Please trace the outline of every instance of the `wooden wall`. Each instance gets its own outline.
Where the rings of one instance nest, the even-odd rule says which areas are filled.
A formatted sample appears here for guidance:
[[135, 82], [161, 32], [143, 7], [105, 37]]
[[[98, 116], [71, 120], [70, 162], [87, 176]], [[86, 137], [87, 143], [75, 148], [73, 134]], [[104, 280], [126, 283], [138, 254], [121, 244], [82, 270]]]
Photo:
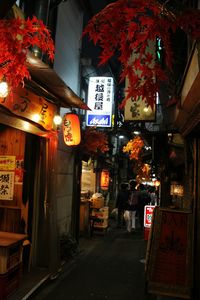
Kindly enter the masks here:
[[[27, 208], [23, 207], [22, 200], [22, 196], [23, 184], [22, 180], [17, 181], [17, 177], [15, 176], [13, 200], [0, 200], [0, 230], [3, 231], [17, 232], [21, 232], [21, 219], [22, 215], [25, 215], [24, 218], [27, 218]], [[22, 166], [24, 161], [25, 141], [26, 136], [24, 132], [14, 128], [5, 126], [0, 123], [0, 156], [15, 156], [16, 160], [20, 161], [21, 166], [19, 167], [21, 173], [23, 174]]]

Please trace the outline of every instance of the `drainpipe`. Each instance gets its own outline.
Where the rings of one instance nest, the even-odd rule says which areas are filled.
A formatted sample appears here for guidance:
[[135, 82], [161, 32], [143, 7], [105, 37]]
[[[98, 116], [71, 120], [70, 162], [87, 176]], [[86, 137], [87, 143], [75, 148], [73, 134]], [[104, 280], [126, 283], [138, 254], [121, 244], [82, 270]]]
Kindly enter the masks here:
[[48, 25], [48, 21], [49, 13], [50, 4], [51, 0], [39, 0], [35, 1], [35, 13], [37, 17], [37, 18], [42, 20], [46, 26]]
[[[35, 16], [40, 20], [42, 20], [45, 25], [48, 26], [49, 13], [50, 5], [51, 0], [37, 0], [35, 1], [34, 10]], [[43, 58], [42, 52], [41, 49], [36, 46], [34, 47], [33, 48], [33, 52], [35, 56], [41, 59]]]

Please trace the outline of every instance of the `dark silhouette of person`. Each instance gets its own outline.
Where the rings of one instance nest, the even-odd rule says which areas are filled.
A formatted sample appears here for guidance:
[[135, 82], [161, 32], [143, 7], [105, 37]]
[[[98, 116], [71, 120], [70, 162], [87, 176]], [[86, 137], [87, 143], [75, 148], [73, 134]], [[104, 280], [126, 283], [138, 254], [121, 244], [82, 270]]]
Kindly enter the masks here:
[[117, 195], [116, 204], [116, 208], [118, 208], [117, 224], [119, 227], [123, 225], [124, 225], [124, 212], [127, 207], [127, 205], [129, 197], [128, 183], [121, 183], [120, 189]]
[[136, 216], [138, 208], [139, 196], [139, 191], [136, 189], [137, 183], [135, 180], [130, 180], [129, 183], [130, 187], [129, 202], [129, 218], [127, 218], [127, 229], [129, 232], [134, 231], [135, 231], [136, 227]]

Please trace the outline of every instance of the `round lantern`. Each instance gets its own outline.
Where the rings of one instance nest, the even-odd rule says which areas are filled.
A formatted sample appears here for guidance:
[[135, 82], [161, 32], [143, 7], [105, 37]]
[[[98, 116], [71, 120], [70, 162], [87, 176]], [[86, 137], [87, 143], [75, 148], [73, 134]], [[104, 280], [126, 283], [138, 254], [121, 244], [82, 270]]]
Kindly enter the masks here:
[[75, 146], [79, 144], [80, 144], [81, 138], [80, 123], [78, 115], [73, 113], [68, 113], [64, 115], [63, 124], [63, 136], [65, 144], [69, 146]]
[[107, 170], [102, 170], [100, 180], [100, 186], [102, 190], [108, 190], [109, 184], [109, 171]]

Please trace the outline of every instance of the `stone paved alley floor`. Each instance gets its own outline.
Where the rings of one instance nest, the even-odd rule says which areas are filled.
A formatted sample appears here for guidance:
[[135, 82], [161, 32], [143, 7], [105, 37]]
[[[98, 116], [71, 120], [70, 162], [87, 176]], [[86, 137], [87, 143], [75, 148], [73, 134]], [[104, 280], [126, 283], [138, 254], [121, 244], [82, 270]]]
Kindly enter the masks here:
[[88, 300], [92, 299], [97, 300], [152, 300], [157, 299], [152, 295], [145, 295], [145, 288], [144, 263], [146, 248], [146, 241], [144, 241], [143, 234], [141, 230], [131, 233], [126, 232], [126, 228], [117, 228], [113, 224], [106, 233], [94, 233], [93, 238], [80, 238], [80, 247], [81, 253], [68, 268], [67, 264], [59, 278], [46, 284], [37, 294], [31, 297], [31, 299], [38, 300], [48, 299], [49, 300]]

